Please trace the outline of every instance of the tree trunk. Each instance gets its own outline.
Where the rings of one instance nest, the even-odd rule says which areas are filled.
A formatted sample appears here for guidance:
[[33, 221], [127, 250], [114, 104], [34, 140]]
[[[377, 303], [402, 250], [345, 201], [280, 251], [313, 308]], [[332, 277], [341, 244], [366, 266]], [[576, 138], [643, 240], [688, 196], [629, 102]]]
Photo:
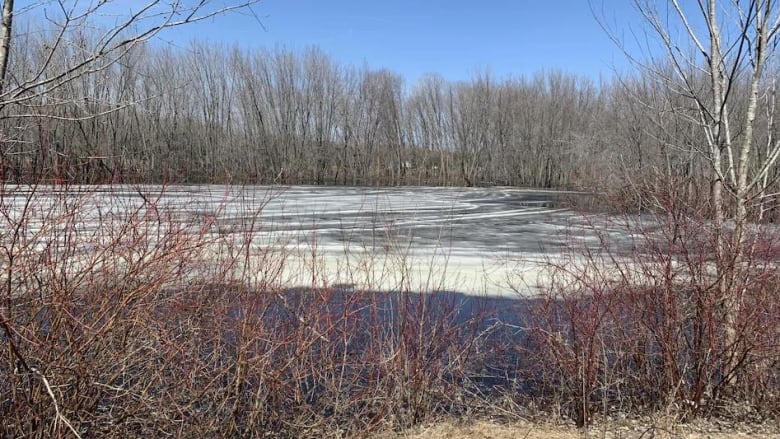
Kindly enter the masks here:
[[4, 91], [4, 87], [7, 71], [12, 31], [14, 0], [6, 0], [4, 3], [2, 13], [2, 22], [0, 25], [0, 96]]

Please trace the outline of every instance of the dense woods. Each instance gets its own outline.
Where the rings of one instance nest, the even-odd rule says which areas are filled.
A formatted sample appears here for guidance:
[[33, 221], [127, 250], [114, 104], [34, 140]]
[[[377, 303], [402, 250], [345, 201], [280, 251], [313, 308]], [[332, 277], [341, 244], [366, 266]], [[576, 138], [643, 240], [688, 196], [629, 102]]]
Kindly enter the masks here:
[[[541, 72], [531, 77], [496, 78], [488, 72], [477, 73], [470, 81], [450, 82], [434, 73], [410, 85], [395, 72], [364, 66], [341, 65], [317, 47], [298, 52], [286, 49], [250, 50], [196, 42], [182, 51], [147, 43], [134, 45], [122, 58], [48, 90], [41, 86], [30, 100], [2, 107], [2, 179], [15, 182], [45, 179], [62, 182], [169, 182], [296, 183], [354, 185], [515, 185], [541, 187], [612, 188], [639, 192], [643, 178], [661, 174], [691, 179], [691, 190], [701, 190], [691, 177], [706, 168], [701, 156], [695, 153], [698, 134], [695, 125], [676, 116], [675, 110], [692, 104], [649, 75], [636, 74], [599, 83], [561, 71]], [[50, 34], [19, 26], [9, 65], [9, 81], [29, 76], [39, 66]], [[79, 52], [63, 45], [47, 68], [79, 63]], [[97, 35], [74, 30], [70, 37], [91, 48]], [[774, 136], [774, 119], [765, 112], [760, 128], [763, 136]]]

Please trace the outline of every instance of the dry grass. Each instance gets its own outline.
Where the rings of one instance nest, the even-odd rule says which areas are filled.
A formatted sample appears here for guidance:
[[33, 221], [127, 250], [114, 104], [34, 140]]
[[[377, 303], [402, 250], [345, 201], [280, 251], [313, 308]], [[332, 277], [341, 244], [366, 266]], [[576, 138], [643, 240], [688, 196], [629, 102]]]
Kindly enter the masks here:
[[503, 425], [486, 422], [478, 422], [466, 425], [449, 422], [444, 422], [432, 425], [424, 426], [400, 433], [385, 433], [377, 436], [373, 439], [488, 439], [514, 439], [518, 438], [537, 439], [547, 438], [552, 439], [566, 439], [579, 437], [576, 431], [549, 426], [536, 425], [529, 423], [517, 423], [509, 425]]
[[399, 433], [383, 433], [372, 438], [375, 439], [567, 439], [590, 438], [633, 439], [741, 439], [745, 438], [768, 439], [779, 437], [777, 431], [762, 433], [735, 430], [730, 432], [708, 431], [695, 431], [691, 428], [682, 426], [635, 425], [630, 427], [614, 424], [606, 427], [584, 430], [571, 427], [550, 425], [542, 423], [521, 422], [510, 424], [501, 424], [482, 421], [473, 423], [443, 422], [419, 427]]

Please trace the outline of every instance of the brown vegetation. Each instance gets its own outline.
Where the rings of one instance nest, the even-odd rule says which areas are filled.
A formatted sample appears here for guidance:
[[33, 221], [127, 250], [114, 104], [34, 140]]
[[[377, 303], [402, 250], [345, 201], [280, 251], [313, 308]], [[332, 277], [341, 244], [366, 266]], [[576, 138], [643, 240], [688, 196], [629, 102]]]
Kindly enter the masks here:
[[[667, 211], [657, 216], [625, 217], [620, 227], [633, 234], [633, 251], [626, 254], [605, 240], [597, 250], [577, 250], [561, 260], [549, 260], [550, 280], [536, 306], [531, 306], [530, 342], [525, 353], [536, 365], [530, 368], [545, 401], [563, 409], [581, 426], [588, 425], [598, 411], [605, 417], [623, 413], [673, 412], [685, 419], [699, 417], [776, 418], [780, 412], [775, 395], [780, 381], [780, 337], [780, 310], [776, 299], [780, 293], [777, 232], [774, 226], [755, 227], [741, 265], [732, 267], [734, 282], [724, 289], [716, 268], [714, 228], [708, 218], [683, 206], [667, 204]], [[737, 289], [742, 299], [734, 335], [727, 334], [730, 316], [724, 304]], [[747, 404], [748, 410], [735, 415], [730, 411], [735, 400]]]
[[314, 284], [302, 289], [286, 289], [280, 281], [285, 262], [278, 254], [252, 244], [258, 221], [235, 233], [218, 232], [201, 218], [184, 218], [147, 188], [131, 198], [99, 198], [90, 191], [8, 186], [1, 192], [3, 296], [1, 335], [5, 353], [0, 361], [3, 435], [41, 437], [73, 434], [83, 437], [172, 436], [249, 436], [261, 433], [278, 437], [353, 437], [384, 430], [401, 430], [445, 417], [472, 420], [488, 417], [511, 420], [541, 410], [587, 426], [593, 421], [668, 412], [681, 420], [712, 417], [761, 423], [778, 417], [778, 330], [776, 245], [768, 239], [751, 251], [739, 278], [745, 291], [737, 343], [729, 344], [723, 336], [722, 299], [710, 266], [711, 242], [691, 216], [676, 216], [678, 223], [655, 218], [660, 228], [642, 229], [636, 251], [627, 259], [605, 243], [597, 252], [580, 253], [579, 247], [547, 264], [552, 278], [540, 297], [528, 300], [469, 297], [444, 292], [378, 291]]
[[294, 290], [278, 288], [280, 260], [265, 260], [262, 268], [277, 267], [257, 277], [248, 260], [263, 260], [265, 251], [251, 246], [253, 229], [240, 236], [211, 234], [202, 223], [178, 218], [175, 210], [159, 204], [152, 193], [138, 193], [144, 203], [115, 206], [94, 205], [91, 193], [39, 191], [5, 187], [2, 193], [3, 302], [0, 339], [5, 353], [0, 361], [2, 437], [99, 437], [178, 436], [245, 437], [264, 432], [280, 437], [356, 436], [379, 429], [408, 427], [440, 414], [466, 410], [470, 397], [462, 385], [480, 361], [480, 311], [473, 307], [465, 318], [456, 296], [350, 291], [335, 287]]
[[378, 435], [375, 439], [517, 439], [567, 439], [590, 438], [627, 439], [638, 439], [650, 437], [661, 439], [737, 439], [748, 437], [759, 439], [769, 439], [776, 436], [771, 432], [764, 433], [750, 432], [722, 432], [705, 429], [688, 428], [675, 424], [657, 423], [637, 424], [628, 426], [617, 423], [589, 431], [584, 431], [571, 427], [551, 425], [544, 422], [518, 422], [503, 424], [488, 422], [479, 422], [464, 424], [443, 422], [427, 426], [422, 426], [403, 433], [387, 434]]

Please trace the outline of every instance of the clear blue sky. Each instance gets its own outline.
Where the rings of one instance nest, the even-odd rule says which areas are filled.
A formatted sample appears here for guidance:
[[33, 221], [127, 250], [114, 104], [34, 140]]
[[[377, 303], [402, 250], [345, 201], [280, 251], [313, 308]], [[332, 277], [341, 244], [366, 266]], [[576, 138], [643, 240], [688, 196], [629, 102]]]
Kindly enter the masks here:
[[[488, 69], [497, 77], [512, 75], [529, 75], [541, 70], [557, 69], [598, 79], [611, 77], [613, 67], [624, 69], [627, 61], [595, 21], [587, 0], [395, 0], [265, 0], [252, 7], [263, 24], [250, 17], [233, 14], [196, 26], [166, 34], [165, 38], [177, 44], [184, 44], [195, 38], [239, 44], [244, 47], [285, 47], [296, 50], [315, 44], [342, 64], [361, 65], [365, 63], [374, 68], [386, 68], [404, 75], [410, 84], [426, 73], [438, 73], [450, 80], [469, 79], [475, 71]], [[634, 15], [627, 0], [603, 0], [607, 4], [606, 16], [611, 25], [622, 26], [621, 20]], [[602, 0], [594, 1], [601, 6]]]
[[[476, 72], [488, 70], [496, 77], [531, 75], [542, 70], [556, 69], [593, 78], [611, 78], [614, 69], [627, 70], [627, 61], [596, 21], [587, 0], [262, 0], [252, 8], [258, 18], [246, 13], [232, 13], [190, 26], [168, 30], [157, 40], [185, 48], [193, 39], [240, 45], [245, 48], [278, 47], [301, 50], [313, 45], [319, 46], [340, 64], [386, 68], [402, 74], [411, 85], [425, 73], [437, 73], [449, 80], [467, 80]], [[592, 0], [611, 28], [628, 35], [636, 16], [628, 0]], [[122, 16], [142, 3], [135, 0], [118, 0], [105, 6], [107, 20], [113, 20], [111, 10]], [[19, 0], [19, 11], [27, 4], [39, 4], [31, 0]], [[214, 0], [216, 5], [232, 0]]]

